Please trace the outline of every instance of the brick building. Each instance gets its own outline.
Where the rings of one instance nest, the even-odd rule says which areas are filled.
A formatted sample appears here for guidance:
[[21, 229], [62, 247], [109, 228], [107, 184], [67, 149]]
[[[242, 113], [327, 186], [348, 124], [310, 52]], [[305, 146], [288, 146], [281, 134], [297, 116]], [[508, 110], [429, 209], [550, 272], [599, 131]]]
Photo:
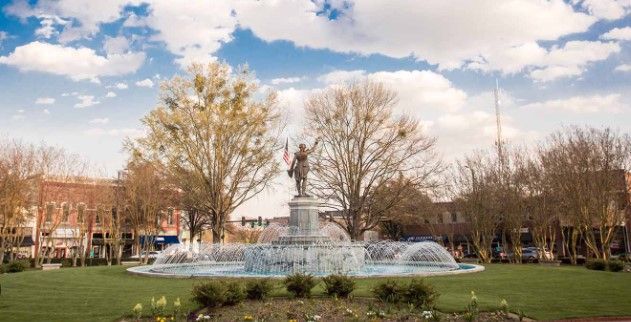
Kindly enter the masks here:
[[122, 257], [131, 256], [135, 251], [134, 241], [137, 236], [142, 244], [145, 240], [154, 242], [154, 248], [159, 250], [173, 243], [179, 243], [178, 237], [180, 230], [180, 212], [175, 208], [168, 208], [163, 211], [160, 220], [161, 230], [157, 236], [146, 236], [140, 231], [136, 237], [129, 223], [123, 215], [124, 208], [121, 204], [119, 196], [122, 188], [115, 180], [91, 178], [76, 178], [72, 179], [46, 178], [39, 182], [36, 204], [32, 208], [33, 218], [30, 229], [33, 235], [24, 237], [33, 241], [30, 256], [51, 256], [55, 258], [67, 258], [81, 249], [85, 250], [87, 257], [93, 257], [98, 258], [106, 256], [114, 237], [118, 236], [119, 241], [122, 245]]

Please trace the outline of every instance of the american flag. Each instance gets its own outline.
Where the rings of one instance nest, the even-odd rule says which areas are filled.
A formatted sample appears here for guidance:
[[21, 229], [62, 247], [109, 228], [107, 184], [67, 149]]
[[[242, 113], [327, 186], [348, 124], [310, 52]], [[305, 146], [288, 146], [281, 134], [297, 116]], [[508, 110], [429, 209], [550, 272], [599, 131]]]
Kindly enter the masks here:
[[290, 155], [288, 149], [288, 138], [287, 138], [285, 147], [283, 157], [283, 159], [289, 167], [290, 163]]

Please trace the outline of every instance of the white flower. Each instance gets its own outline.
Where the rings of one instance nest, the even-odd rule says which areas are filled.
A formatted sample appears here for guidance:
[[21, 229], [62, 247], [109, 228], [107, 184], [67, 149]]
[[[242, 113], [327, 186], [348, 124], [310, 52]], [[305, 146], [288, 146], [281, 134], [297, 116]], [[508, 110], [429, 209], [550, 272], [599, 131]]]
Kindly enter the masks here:
[[314, 315], [313, 318], [315, 321], [322, 319], [320, 318], [322, 317], [318, 315]]
[[423, 318], [428, 319], [432, 318], [433, 316], [432, 312], [430, 311], [423, 311], [421, 315], [422, 315]]

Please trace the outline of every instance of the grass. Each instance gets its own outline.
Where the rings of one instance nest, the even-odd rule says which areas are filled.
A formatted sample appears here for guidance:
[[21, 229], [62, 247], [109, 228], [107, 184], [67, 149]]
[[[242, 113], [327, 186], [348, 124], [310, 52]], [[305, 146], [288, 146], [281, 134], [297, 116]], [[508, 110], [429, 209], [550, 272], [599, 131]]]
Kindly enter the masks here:
[[[522, 309], [527, 316], [539, 319], [553, 319], [598, 316], [631, 316], [631, 274], [593, 271], [580, 267], [549, 267], [534, 265], [488, 265], [485, 272], [452, 276], [427, 278], [440, 293], [438, 309], [444, 312], [462, 311], [469, 300], [471, 290], [475, 291], [483, 310], [495, 310], [502, 298], [507, 300], [512, 310]], [[147, 313], [151, 297], [167, 296], [170, 306], [175, 297], [180, 297], [185, 312], [196, 307], [190, 300], [191, 286], [200, 279], [170, 279], [143, 277], [127, 274], [124, 267], [90, 267], [86, 268], [72, 268], [50, 271], [28, 271], [21, 273], [0, 275], [1, 292], [0, 299], [0, 317], [4, 321], [112, 321], [130, 313], [135, 303], [142, 303]], [[371, 288], [384, 279], [368, 278], [357, 280], [354, 296], [371, 296]], [[278, 286], [273, 296], [287, 296], [286, 292]], [[315, 288], [315, 296], [322, 294], [321, 284]]]

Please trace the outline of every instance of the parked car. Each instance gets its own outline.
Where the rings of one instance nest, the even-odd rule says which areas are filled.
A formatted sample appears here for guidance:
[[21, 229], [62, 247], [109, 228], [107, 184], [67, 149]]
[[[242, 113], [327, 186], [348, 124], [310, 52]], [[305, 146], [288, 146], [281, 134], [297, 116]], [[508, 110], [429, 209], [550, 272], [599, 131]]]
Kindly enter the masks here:
[[547, 250], [542, 250], [536, 247], [524, 247], [526, 248], [522, 248], [522, 261], [532, 261], [540, 259], [548, 260], [552, 260], [553, 256], [551, 252]]

